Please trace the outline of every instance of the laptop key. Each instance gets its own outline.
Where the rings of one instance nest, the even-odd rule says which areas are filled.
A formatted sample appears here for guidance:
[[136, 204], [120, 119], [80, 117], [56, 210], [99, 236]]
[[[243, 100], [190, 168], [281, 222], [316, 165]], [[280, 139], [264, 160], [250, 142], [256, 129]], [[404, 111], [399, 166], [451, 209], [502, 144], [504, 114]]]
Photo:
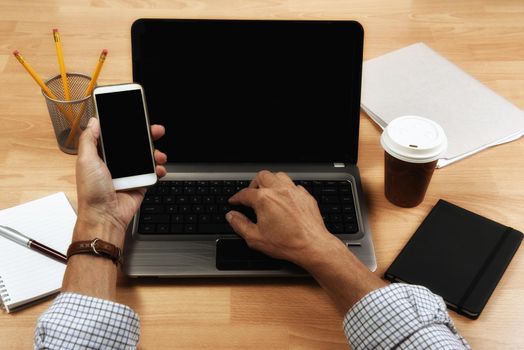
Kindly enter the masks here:
[[204, 212], [204, 206], [202, 205], [193, 205], [192, 209], [193, 213], [198, 214], [200, 214]]
[[141, 208], [141, 213], [154, 214], [159, 213], [163, 213], [164, 211], [164, 207], [163, 205], [149, 204], [143, 204]]
[[141, 217], [143, 223], [169, 223], [169, 215], [167, 214], [146, 214]]
[[187, 224], [185, 225], [184, 226], [184, 233], [195, 233], [197, 230], [197, 226], [194, 224]]
[[170, 229], [170, 225], [168, 224], [158, 224], [156, 229], [156, 233], [169, 233]]
[[351, 223], [355, 222], [356, 224], [356, 218], [354, 214], [344, 214], [343, 217], [343, 221], [346, 222]]
[[170, 229], [170, 233], [183, 233], [184, 231], [184, 225], [182, 224], [171, 224]]
[[171, 223], [176, 224], [180, 224], [184, 223], [184, 216], [180, 214], [173, 214], [175, 215], [171, 215]]
[[197, 222], [197, 215], [186, 215], [185, 218], [185, 222], [189, 224], [193, 224]]
[[189, 205], [183, 205], [179, 206], [179, 212], [182, 213], [186, 214], [191, 212], [191, 206]]
[[179, 204], [185, 204], [189, 203], [189, 197], [185, 196], [177, 196], [176, 199], [176, 203]]
[[358, 232], [358, 225], [356, 224], [345, 224], [344, 227], [344, 231], [348, 233], [354, 233]]
[[152, 195], [154, 196], [148, 195], [146, 195], [144, 199], [144, 203], [157, 204], [161, 204], [162, 200], [162, 196]]
[[218, 196], [216, 199], [216, 203], [220, 204], [224, 203], [228, 203], [228, 201], [229, 197], [225, 196]]
[[164, 195], [169, 193], [169, 188], [167, 187], [161, 186], [163, 187], [158, 187], [156, 193], [158, 195]]
[[353, 198], [352, 196], [344, 195], [342, 196], [340, 197], [342, 198], [340, 198], [343, 203], [348, 203], [353, 202]]
[[336, 196], [323, 196], [325, 195], [321, 196], [321, 203], [325, 204], [332, 203], [338, 203], [339, 201], [338, 197]]
[[156, 225], [154, 224], [141, 224], [139, 228], [139, 232], [142, 233], [146, 234], [149, 233], [154, 233], [156, 230]]
[[332, 234], [333, 233], [342, 233], [343, 231], [344, 226], [342, 224], [338, 223], [335, 223], [331, 225]]
[[339, 213], [340, 211], [340, 206], [338, 205], [327, 205], [322, 207], [326, 208], [325, 209], [325, 212], [330, 213]]
[[352, 205], [347, 205], [347, 204], [342, 206], [342, 211], [345, 213], [354, 213], [355, 211], [354, 206]]
[[167, 205], [166, 208], [166, 212], [171, 214], [179, 212], [178, 211], [178, 206], [176, 205]]
[[230, 225], [226, 223], [222, 224], [200, 224], [198, 225], [198, 229], [199, 233], [219, 234], [224, 233], [234, 233], [234, 232]]
[[164, 196], [163, 198], [163, 202], [166, 204], [170, 204], [174, 203], [175, 199], [175, 197], [170, 195], [168, 196]]
[[184, 190], [184, 194], [193, 194], [195, 193], [195, 189], [194, 187], [190, 187], [186, 186], [185, 188], [184, 186], [183, 192]]
[[223, 190], [223, 194], [230, 196], [231, 196], [237, 192], [234, 187], [224, 187]]
[[342, 219], [341, 215], [337, 214], [331, 214], [329, 217], [330, 222], [334, 223], [338, 223], [342, 221]]
[[183, 190], [183, 188], [182, 187], [172, 186], [170, 188], [170, 194], [175, 194], [177, 195], [182, 194]]
[[208, 213], [216, 213], [218, 210], [216, 205], [208, 205], [210, 206], [206, 206], [206, 210], [204, 210]]
[[217, 223], [222, 223], [226, 222], [225, 215], [223, 214], [216, 214], [212, 215], [212, 222]]
[[198, 216], [198, 222], [202, 224], [206, 224], [211, 222], [211, 215], [207, 214], [202, 214]]

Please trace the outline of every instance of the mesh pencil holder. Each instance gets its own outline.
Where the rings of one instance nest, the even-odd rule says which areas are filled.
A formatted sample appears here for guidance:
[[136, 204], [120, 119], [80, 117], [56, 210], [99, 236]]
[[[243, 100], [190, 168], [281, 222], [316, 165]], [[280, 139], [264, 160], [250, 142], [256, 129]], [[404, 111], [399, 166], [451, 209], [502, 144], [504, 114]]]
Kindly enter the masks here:
[[42, 93], [45, 98], [59, 148], [64, 152], [70, 154], [78, 154], [78, 143], [81, 132], [85, 129], [90, 118], [95, 116], [95, 112], [92, 95], [85, 96], [85, 91], [91, 79], [89, 76], [78, 73], [67, 73], [67, 78], [69, 87], [70, 101], [65, 101], [64, 89], [60, 75], [55, 76], [45, 81], [45, 83], [57, 99], [50, 98], [43, 90]]

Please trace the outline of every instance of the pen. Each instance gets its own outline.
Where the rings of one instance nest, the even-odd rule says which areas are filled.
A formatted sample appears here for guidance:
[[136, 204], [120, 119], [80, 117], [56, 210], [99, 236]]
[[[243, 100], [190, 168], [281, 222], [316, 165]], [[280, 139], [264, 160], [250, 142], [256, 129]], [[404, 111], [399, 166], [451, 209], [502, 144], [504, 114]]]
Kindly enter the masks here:
[[[85, 91], [84, 97], [89, 96], [92, 92], [96, 84], [99, 75], [106, 58], [108, 51], [107, 49], [104, 49], [99, 56], [99, 60], [95, 68], [95, 70], [89, 83]], [[85, 110], [85, 104], [83, 104], [81, 109], [73, 124], [70, 132], [66, 141], [66, 146], [68, 146], [77, 133], [78, 124], [79, 124], [81, 120]]]
[[[37, 74], [34, 70], [26, 61], [22, 56], [18, 50], [14, 50], [13, 54], [34, 80], [45, 93], [49, 97], [54, 100], [58, 100], [57, 96], [53, 93]], [[71, 116], [68, 111], [64, 111], [60, 105], [57, 105], [58, 109], [67, 117], [68, 121], [72, 122], [71, 121]]]
[[6, 226], [0, 225], [0, 236], [8, 239], [16, 243], [38, 252], [46, 256], [62, 263], [67, 264], [67, 257], [61, 253], [51, 248], [46, 246], [39, 242], [28, 237], [14, 229]]
[[66, 101], [70, 101], [70, 92], [67, 77], [64, 59], [61, 44], [60, 37], [58, 32], [57, 28], [53, 29], [53, 35], [55, 43], [56, 51], [59, 65], [60, 71], [63, 87], [65, 99]]

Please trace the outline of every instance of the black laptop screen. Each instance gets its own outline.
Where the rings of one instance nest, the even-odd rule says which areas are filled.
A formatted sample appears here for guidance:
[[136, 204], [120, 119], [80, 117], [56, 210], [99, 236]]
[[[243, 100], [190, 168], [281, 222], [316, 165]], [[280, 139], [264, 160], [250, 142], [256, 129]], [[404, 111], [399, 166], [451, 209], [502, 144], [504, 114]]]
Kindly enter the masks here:
[[143, 85], [151, 122], [166, 125], [166, 136], [155, 145], [166, 152], [170, 162], [356, 162], [357, 158], [363, 31], [358, 22], [346, 21], [240, 21], [218, 20], [142, 20], [135, 21], [132, 28], [133, 74], [135, 81]]

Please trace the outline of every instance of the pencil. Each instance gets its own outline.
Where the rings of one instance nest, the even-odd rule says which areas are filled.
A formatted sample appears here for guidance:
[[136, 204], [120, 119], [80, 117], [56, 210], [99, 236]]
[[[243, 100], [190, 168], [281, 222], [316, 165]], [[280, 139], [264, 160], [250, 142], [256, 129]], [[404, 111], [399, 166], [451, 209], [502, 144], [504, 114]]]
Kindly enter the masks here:
[[[96, 84], [97, 80], [108, 53], [108, 49], [104, 49], [100, 54], [98, 62], [92, 75], [92, 77], [85, 91], [84, 97], [90, 96]], [[77, 134], [78, 130], [78, 126], [81, 120], [85, 110], [85, 103], [84, 103], [79, 113], [74, 121], [70, 132], [66, 141], [66, 146], [68, 146]]]
[[49, 97], [53, 99], [57, 99], [57, 98], [52, 92], [45, 84], [42, 80], [29, 64], [27, 63], [18, 50], [14, 50], [13, 54], [26, 70], [35, 81], [40, 87]]
[[85, 93], [85, 97], [89, 96], [92, 92], [96, 84], [99, 75], [106, 58], [108, 51], [107, 49], [103, 49], [100, 55], [99, 60], [95, 68], [94, 72], [87, 88], [86, 89]]
[[53, 29], [53, 34], [59, 66], [62, 82], [63, 85], [64, 95], [66, 101], [70, 101], [70, 92], [67, 77], [63, 54], [61, 44], [59, 33], [57, 28]]
[[[27, 62], [23, 57], [18, 50], [14, 50], [13, 54], [26, 70], [39, 86], [46, 94], [46, 95], [52, 99], [57, 100], [59, 99], [56, 96], [42, 80], [34, 70]], [[56, 105], [60, 110], [66, 117], [71, 124], [72, 118], [70, 114], [64, 111], [61, 106]]]

